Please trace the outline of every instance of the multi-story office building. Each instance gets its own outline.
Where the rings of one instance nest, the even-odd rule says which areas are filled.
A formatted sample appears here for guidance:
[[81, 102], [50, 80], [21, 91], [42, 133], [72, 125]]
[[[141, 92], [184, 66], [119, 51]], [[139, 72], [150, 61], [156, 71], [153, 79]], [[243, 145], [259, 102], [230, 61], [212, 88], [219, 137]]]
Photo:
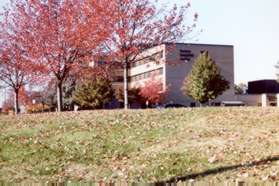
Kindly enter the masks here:
[[193, 44], [177, 43], [175, 44], [167, 43], [148, 49], [139, 56], [137, 61], [130, 66], [129, 75], [129, 87], [143, 86], [145, 81], [146, 81], [153, 77], [162, 80], [163, 88], [168, 90], [167, 99], [163, 102], [168, 103], [176, 103], [188, 106], [196, 104], [192, 99], [184, 95], [181, 89], [185, 78], [192, 68], [193, 63], [200, 53], [207, 51], [219, 67], [223, 76], [230, 82], [230, 88], [215, 100], [212, 102], [218, 104], [224, 101], [235, 101], [234, 88], [234, 48], [230, 45], [221, 45], [199, 44]]
[[[167, 96], [163, 104], [171, 103], [189, 106], [196, 104], [190, 97], [185, 96], [181, 90], [184, 80], [188, 73], [191, 71], [193, 63], [200, 53], [207, 51], [219, 67], [223, 76], [230, 82], [230, 88], [215, 100], [212, 102], [218, 104], [224, 101], [235, 101], [234, 88], [234, 48], [230, 45], [214, 45], [206, 44], [166, 43], [161, 45], [150, 48], [137, 57], [137, 59], [134, 63], [130, 64], [128, 73], [129, 79], [129, 88], [132, 88], [144, 86], [144, 83], [152, 78], [162, 81], [163, 89], [167, 89]], [[114, 87], [123, 87], [123, 69], [119, 66], [113, 65], [112, 76]]]

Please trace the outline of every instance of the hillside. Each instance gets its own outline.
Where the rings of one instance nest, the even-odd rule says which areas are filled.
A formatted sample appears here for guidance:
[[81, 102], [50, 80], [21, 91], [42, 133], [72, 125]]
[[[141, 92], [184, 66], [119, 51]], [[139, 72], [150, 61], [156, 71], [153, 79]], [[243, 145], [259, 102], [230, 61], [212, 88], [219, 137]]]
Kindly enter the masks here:
[[9, 116], [0, 116], [0, 180], [11, 181], [95, 181], [102, 180], [107, 181], [111, 180], [137, 182], [155, 182], [171, 179], [175, 177], [179, 180], [192, 179], [206, 181], [211, 180], [226, 179], [233, 180], [237, 179], [244, 180], [278, 180], [279, 161], [279, 110], [275, 108], [264, 109], [260, 108], [204, 108], [199, 109], [146, 110], [120, 111], [98, 111], [73, 113], [25, 115], [17, 117]]

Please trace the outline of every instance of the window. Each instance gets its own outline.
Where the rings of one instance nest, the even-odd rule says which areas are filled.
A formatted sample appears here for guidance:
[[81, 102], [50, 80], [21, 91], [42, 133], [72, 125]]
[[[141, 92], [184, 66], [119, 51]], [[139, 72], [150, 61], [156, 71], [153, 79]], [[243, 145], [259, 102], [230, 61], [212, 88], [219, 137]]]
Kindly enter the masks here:
[[163, 57], [163, 51], [159, 52], [159, 58], [162, 59]]
[[221, 102], [214, 102], [210, 105], [218, 107], [219, 106], [221, 106]]
[[195, 102], [191, 102], [190, 105], [190, 107], [196, 107], [196, 103]]
[[144, 72], [144, 78], [148, 78], [150, 76], [150, 72], [146, 72], [145, 74]]
[[113, 76], [113, 81], [116, 82], [123, 82], [124, 80], [125, 79], [121, 76], [115, 76], [114, 78]]
[[104, 61], [98, 61], [98, 65], [105, 65], [107, 63]]
[[143, 73], [136, 75], [133, 76], [129, 79], [132, 81], [138, 81], [140, 80], [149, 78], [153, 76], [162, 75], [163, 73], [163, 68], [159, 68], [159, 69], [154, 70]]
[[134, 63], [130, 66], [135, 67], [146, 64], [146, 63], [155, 62], [157, 63], [158, 62], [163, 58], [163, 51], [161, 51], [156, 53], [155, 53], [149, 56], [144, 57], [134, 62]]
[[162, 75], [163, 73], [163, 68], [161, 68], [157, 71], [159, 71], [159, 75]]

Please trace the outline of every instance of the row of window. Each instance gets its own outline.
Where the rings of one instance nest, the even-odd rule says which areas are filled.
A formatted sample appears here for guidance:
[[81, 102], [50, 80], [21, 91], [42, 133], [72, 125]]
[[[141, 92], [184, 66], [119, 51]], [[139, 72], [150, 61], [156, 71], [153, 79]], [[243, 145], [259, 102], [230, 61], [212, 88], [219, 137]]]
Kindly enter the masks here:
[[159, 69], [154, 70], [143, 73], [130, 77], [129, 81], [131, 82], [132, 81], [137, 81], [149, 78], [153, 76], [155, 76], [162, 75], [163, 73], [163, 68], [159, 68]]
[[163, 51], [161, 51], [156, 53], [155, 53], [150, 56], [145, 57], [138, 60], [131, 64], [131, 67], [135, 67], [146, 64], [152, 62], [158, 63], [163, 57]]
[[[129, 65], [129, 67], [135, 67], [139, 66], [152, 62], [159, 63], [163, 57], [163, 51], [159, 51], [149, 56], [147, 56], [137, 60]], [[193, 54], [191, 50], [181, 49], [180, 50], [180, 56], [179, 56], [181, 61], [190, 61], [195, 55]], [[98, 60], [97, 65], [101, 65], [108, 64], [104, 61], [99, 61]], [[199, 51], [202, 53], [205, 51]], [[116, 62], [115, 64], [117, 64]]]

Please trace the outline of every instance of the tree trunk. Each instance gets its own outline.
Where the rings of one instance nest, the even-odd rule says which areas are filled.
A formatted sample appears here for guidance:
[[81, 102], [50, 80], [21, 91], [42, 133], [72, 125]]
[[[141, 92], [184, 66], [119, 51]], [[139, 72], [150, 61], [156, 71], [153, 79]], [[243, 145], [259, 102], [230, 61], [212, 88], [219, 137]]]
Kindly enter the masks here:
[[62, 89], [62, 82], [58, 82], [57, 85], [57, 111], [60, 112], [62, 111], [63, 102]]
[[14, 92], [14, 106], [15, 114], [18, 115], [19, 113], [19, 89], [15, 89]]
[[124, 90], [123, 88], [124, 92], [124, 109], [128, 109], [128, 103], [129, 105], [128, 100], [128, 63], [129, 62], [125, 61], [124, 68]]

